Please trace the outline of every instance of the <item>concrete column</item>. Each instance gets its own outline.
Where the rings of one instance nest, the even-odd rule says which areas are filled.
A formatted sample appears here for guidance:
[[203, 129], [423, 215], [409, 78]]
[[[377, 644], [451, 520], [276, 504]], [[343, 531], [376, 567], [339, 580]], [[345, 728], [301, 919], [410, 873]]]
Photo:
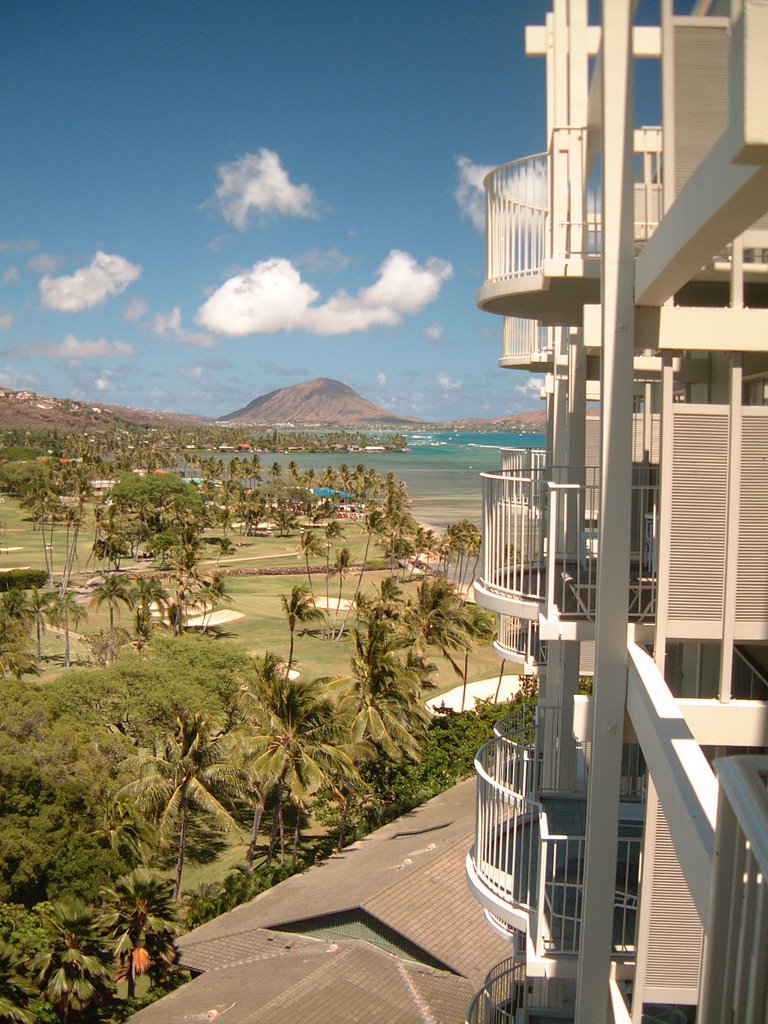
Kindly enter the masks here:
[[602, 0], [603, 254], [601, 268], [602, 334], [601, 369], [601, 482], [596, 627], [596, 660], [593, 729], [589, 787], [585, 869], [576, 1012], [576, 1024], [606, 1024], [608, 1011], [622, 741], [627, 679], [628, 576], [630, 544], [634, 322], [632, 58], [632, 0]]

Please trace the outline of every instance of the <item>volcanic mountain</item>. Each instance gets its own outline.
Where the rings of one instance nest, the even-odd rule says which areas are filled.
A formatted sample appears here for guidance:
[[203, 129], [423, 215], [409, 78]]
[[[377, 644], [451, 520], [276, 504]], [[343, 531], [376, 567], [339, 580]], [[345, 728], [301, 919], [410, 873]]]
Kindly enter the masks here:
[[265, 425], [287, 425], [302, 426], [317, 425], [352, 426], [357, 427], [375, 425], [390, 426], [418, 424], [424, 421], [394, 414], [364, 399], [351, 388], [339, 381], [326, 378], [321, 378], [274, 391], [255, 399], [246, 406], [220, 418], [220, 421]]

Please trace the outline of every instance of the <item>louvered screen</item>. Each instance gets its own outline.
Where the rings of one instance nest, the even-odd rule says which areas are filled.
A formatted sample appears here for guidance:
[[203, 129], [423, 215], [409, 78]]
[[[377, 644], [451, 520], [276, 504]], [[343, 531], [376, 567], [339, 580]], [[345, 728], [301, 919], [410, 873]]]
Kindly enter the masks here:
[[677, 620], [719, 623], [722, 619], [725, 549], [728, 449], [728, 407], [681, 406], [674, 409], [673, 448], [673, 475], [671, 505], [669, 583], [669, 620]]
[[736, 610], [737, 622], [768, 622], [768, 408], [748, 407], [743, 410], [739, 538], [738, 579]]
[[690, 991], [690, 1002], [695, 1003], [697, 999], [703, 940], [703, 929], [675, 851], [662, 807], [658, 803], [653, 856], [653, 876], [650, 897], [649, 934], [645, 970], [645, 999], [662, 1002], [667, 993], [671, 1001], [685, 1001], [682, 997], [686, 991]]
[[600, 421], [598, 417], [594, 416], [588, 416], [585, 423], [585, 466], [590, 467], [598, 467], [600, 464]]
[[727, 126], [728, 118], [728, 64], [729, 42], [727, 24], [724, 19], [709, 19], [710, 24], [693, 24], [684, 19], [675, 22], [674, 32], [675, 182], [676, 195]]

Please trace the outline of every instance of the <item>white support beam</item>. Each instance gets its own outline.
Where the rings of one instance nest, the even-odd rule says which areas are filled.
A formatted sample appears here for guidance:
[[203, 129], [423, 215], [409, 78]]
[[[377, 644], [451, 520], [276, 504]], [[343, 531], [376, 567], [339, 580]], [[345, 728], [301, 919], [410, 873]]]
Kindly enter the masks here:
[[[659, 58], [661, 54], [661, 33], [660, 28], [653, 26], [634, 26], [633, 31], [633, 53], [635, 58]], [[546, 55], [546, 26], [525, 26], [525, 55], [539, 57]], [[587, 30], [587, 51], [589, 57], [596, 57], [600, 50], [601, 38], [601, 30], [599, 26], [589, 26]]]
[[708, 920], [718, 793], [716, 778], [657, 667], [649, 655], [635, 645], [629, 645], [630, 668], [628, 677], [627, 710], [656, 787], [670, 830], [672, 841], [702, 922]]
[[768, 87], [768, 5], [762, 0], [745, 0], [742, 16], [734, 26], [731, 49], [731, 87], [729, 127], [688, 180], [638, 257], [635, 290], [637, 304], [643, 306], [661, 306], [726, 245], [748, 228], [768, 210], [768, 111], [765, 98]]
[[678, 699], [676, 703], [697, 743], [703, 746], [738, 746], [748, 748], [768, 747], [768, 702], [733, 700], [725, 704], [715, 699]]
[[768, 310], [754, 308], [744, 309], [664, 306], [660, 307], [638, 307], [636, 314], [636, 348], [641, 349], [679, 351], [761, 352], [765, 350], [768, 333]]

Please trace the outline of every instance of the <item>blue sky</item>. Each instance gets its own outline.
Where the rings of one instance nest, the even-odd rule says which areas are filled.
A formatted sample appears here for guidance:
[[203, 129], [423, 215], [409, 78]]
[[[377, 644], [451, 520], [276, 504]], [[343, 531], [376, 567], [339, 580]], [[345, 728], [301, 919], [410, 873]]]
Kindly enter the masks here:
[[547, 0], [379, 0], [278, 0], [164, 0], [124, 3], [84, 0], [9, 0], [0, 6], [0, 119], [4, 152], [0, 164], [0, 385], [90, 401], [221, 416], [274, 389], [321, 376], [340, 378], [366, 397], [396, 412], [435, 420], [500, 416], [541, 406], [526, 377], [499, 369], [501, 321], [475, 309], [483, 273], [483, 242], [478, 220], [478, 171], [544, 149], [544, 61], [524, 57], [524, 25], [543, 23]]

